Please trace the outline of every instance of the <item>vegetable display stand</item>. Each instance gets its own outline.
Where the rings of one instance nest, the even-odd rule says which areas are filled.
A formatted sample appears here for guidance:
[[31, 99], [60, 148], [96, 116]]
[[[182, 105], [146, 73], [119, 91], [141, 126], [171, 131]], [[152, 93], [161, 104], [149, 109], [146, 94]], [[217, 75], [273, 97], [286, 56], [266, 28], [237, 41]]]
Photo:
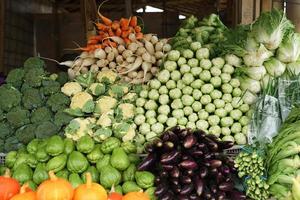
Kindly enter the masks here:
[[236, 145], [228, 149], [225, 149], [224, 152], [228, 157], [233, 158], [234, 158], [242, 151], [243, 145]]
[[0, 164], [4, 164], [5, 163], [5, 159], [6, 155], [5, 153], [0, 153]]

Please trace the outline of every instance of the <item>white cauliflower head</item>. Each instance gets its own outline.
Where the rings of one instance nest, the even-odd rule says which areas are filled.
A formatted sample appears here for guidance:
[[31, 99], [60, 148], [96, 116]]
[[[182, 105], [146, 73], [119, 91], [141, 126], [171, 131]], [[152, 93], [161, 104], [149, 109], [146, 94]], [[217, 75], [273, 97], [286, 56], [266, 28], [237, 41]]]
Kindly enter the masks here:
[[96, 103], [95, 109], [95, 113], [96, 113], [101, 115], [109, 111], [115, 107], [117, 103], [117, 100], [115, 98], [108, 96], [104, 96], [100, 98]]
[[79, 92], [77, 93], [72, 97], [70, 107], [72, 109], [79, 109], [77, 108], [81, 109], [85, 106], [88, 101], [93, 101], [93, 98], [89, 93], [85, 92]]
[[134, 114], [135, 108], [136, 107], [132, 104], [128, 103], [123, 103], [119, 105], [118, 108], [122, 111], [122, 115], [124, 120], [131, 118], [133, 118], [135, 113]]
[[95, 126], [96, 120], [95, 118], [90, 118], [76, 118], [72, 120], [66, 128], [65, 131], [65, 135], [66, 137], [76, 141], [80, 139], [83, 136], [88, 135], [92, 136], [93, 134], [93, 127]]
[[66, 82], [62, 88], [61, 87], [61, 92], [68, 96], [72, 96], [82, 91], [82, 88], [80, 84], [76, 82], [67, 82], [67, 84]]
[[114, 110], [110, 110], [107, 112], [103, 113], [100, 117], [97, 122], [97, 125], [99, 125], [103, 127], [110, 127], [112, 124], [112, 119], [114, 112]]
[[97, 76], [97, 80], [100, 82], [104, 82], [108, 81], [110, 83], [114, 83], [116, 80], [118, 76], [117, 73], [114, 72], [110, 70], [106, 70], [104, 71], [100, 71]]

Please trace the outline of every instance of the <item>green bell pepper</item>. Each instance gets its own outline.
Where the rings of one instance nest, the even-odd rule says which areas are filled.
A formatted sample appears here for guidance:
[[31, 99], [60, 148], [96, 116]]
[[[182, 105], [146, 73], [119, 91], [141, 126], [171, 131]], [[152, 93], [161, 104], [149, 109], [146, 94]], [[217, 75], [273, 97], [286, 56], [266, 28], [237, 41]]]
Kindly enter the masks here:
[[118, 139], [114, 137], [111, 137], [109, 138], [102, 143], [101, 147], [101, 151], [105, 154], [111, 153], [114, 149], [119, 147], [121, 145], [121, 141]]
[[88, 168], [89, 164], [85, 156], [81, 153], [77, 151], [73, 151], [69, 156], [67, 163], [67, 167], [70, 172], [75, 173], [81, 173], [85, 171]]
[[95, 143], [93, 139], [88, 135], [86, 135], [82, 137], [77, 141], [76, 147], [78, 151], [82, 153], [86, 153], [86, 154], [91, 152], [93, 150]]
[[48, 140], [46, 148], [46, 152], [50, 155], [52, 156], [56, 156], [62, 154], [64, 151], [64, 142], [62, 138], [59, 136], [55, 135], [53, 136]]
[[51, 171], [57, 172], [61, 170], [66, 166], [67, 160], [67, 155], [63, 154], [60, 155], [55, 157], [54, 157], [47, 162], [46, 166], [46, 170], [48, 171], [53, 170]]

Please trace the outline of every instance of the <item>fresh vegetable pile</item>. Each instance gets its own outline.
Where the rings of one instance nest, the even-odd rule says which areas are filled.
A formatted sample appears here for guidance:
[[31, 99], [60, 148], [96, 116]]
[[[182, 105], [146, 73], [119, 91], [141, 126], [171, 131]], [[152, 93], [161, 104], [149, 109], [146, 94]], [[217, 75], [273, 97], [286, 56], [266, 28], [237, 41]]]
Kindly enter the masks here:
[[45, 69], [45, 63], [41, 60], [37, 58], [29, 58], [24, 64], [24, 68], [17, 68], [9, 72], [6, 79], [6, 84], [0, 85], [0, 152], [6, 152], [18, 149], [23, 145], [28, 143], [35, 138], [46, 138], [56, 134], [63, 134], [63, 129], [65, 125], [69, 123], [72, 118], [63, 112], [70, 102], [69, 98], [59, 91], [62, 85], [67, 81], [67, 74], [61, 73], [58, 77], [56, 74], [50, 75]]
[[206, 133], [202, 131], [193, 131], [190, 129], [181, 129], [177, 126], [165, 131], [160, 138], [152, 145], [147, 148], [148, 156], [143, 160], [138, 169], [152, 171], [156, 176], [156, 186], [155, 195], [160, 199], [234, 199], [246, 199], [243, 194], [235, 189], [233, 180], [236, 174], [236, 170], [234, 167], [234, 161], [222, 154], [223, 150], [232, 147], [233, 142], [223, 142], [218, 140], [214, 135]]

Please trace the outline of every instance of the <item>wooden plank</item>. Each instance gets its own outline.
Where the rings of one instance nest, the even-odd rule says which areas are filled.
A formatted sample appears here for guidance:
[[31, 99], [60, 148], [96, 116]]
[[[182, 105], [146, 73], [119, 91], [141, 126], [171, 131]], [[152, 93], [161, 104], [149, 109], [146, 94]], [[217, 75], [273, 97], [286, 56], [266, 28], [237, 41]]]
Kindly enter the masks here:
[[85, 30], [86, 40], [92, 35], [94, 35], [96, 31], [94, 26], [93, 22], [95, 22], [97, 18], [97, 5], [95, 0], [80, 0], [80, 7], [83, 20], [83, 23], [85, 27]]
[[255, 8], [254, 13], [254, 19], [257, 19], [259, 17], [261, 8], [261, 0], [255, 0], [254, 5], [255, 3], [255, 7], [254, 10]]
[[132, 0], [124, 0], [125, 2], [124, 1], [125, 5], [125, 15], [128, 19], [131, 15], [132, 17]]
[[4, 64], [4, 35], [5, 29], [4, 31], [5, 14], [5, 0], [1, 0], [0, 3], [0, 72], [2, 72], [6, 73], [6, 70]]
[[261, 10], [262, 12], [266, 11], [270, 11], [272, 8], [272, 0], [262, 0], [261, 5]]
[[281, 10], [285, 9], [284, 8], [284, 0], [274, 0], [273, 3], [273, 8]]
[[252, 22], [253, 21], [254, 11], [253, 13], [254, 9], [253, 10], [254, 6], [254, 1], [252, 0], [242, 0], [241, 3], [241, 24], [248, 24]]

